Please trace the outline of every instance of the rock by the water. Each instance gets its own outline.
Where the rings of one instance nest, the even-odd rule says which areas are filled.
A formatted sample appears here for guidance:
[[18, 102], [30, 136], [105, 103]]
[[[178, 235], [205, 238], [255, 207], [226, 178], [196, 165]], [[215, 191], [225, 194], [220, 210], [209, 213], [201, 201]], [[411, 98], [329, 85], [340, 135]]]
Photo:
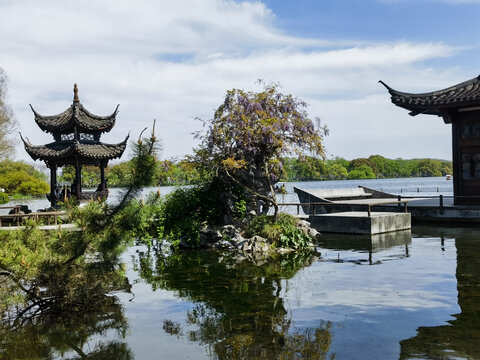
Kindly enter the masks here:
[[[212, 248], [226, 250], [236, 250], [243, 253], [254, 254], [265, 254], [271, 252], [284, 252], [293, 251], [293, 249], [284, 249], [272, 247], [268, 240], [262, 237], [257, 235], [250, 238], [244, 238], [243, 233], [235, 226], [230, 224], [219, 227], [213, 227], [205, 226], [200, 233], [200, 248]], [[298, 220], [298, 228], [313, 239], [317, 241], [320, 235], [318, 231], [311, 227], [309, 222], [304, 220]], [[187, 239], [182, 238], [180, 241], [180, 249], [190, 249], [193, 247], [188, 244]], [[252, 211], [253, 216], [254, 211]]]

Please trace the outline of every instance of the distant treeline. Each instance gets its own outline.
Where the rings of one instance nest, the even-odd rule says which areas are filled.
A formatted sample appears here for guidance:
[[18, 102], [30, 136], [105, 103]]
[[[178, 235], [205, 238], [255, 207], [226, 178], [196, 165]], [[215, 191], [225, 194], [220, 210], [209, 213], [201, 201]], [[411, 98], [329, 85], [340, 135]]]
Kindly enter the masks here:
[[[388, 159], [379, 155], [373, 155], [367, 158], [357, 158], [350, 161], [339, 157], [327, 160], [322, 160], [314, 157], [294, 158], [285, 158], [283, 162], [283, 172], [282, 181], [308, 181], [354, 179], [390, 178], [409, 177], [427, 177], [444, 176], [452, 173], [452, 165], [451, 161], [431, 159]], [[200, 179], [199, 173], [194, 163], [188, 160], [173, 161], [169, 160], [158, 161], [153, 186], [164, 185], [183, 185], [197, 183]], [[124, 186], [131, 173], [131, 165], [126, 161], [107, 168], [106, 175], [110, 187]], [[92, 168], [89, 170], [84, 168], [84, 182], [89, 179], [91, 183], [86, 185], [95, 186], [98, 178], [97, 169]]]
[[447, 174], [452, 174], [452, 165], [451, 161], [432, 159], [412, 159], [408, 160], [400, 159], [388, 159], [380, 155], [373, 155], [367, 158], [358, 158], [350, 161], [339, 157], [323, 161], [323, 160], [311, 157], [299, 159], [295, 158], [288, 158], [284, 160], [284, 181], [330, 180], [356, 179], [391, 178], [414, 177], [429, 177], [444, 176]]

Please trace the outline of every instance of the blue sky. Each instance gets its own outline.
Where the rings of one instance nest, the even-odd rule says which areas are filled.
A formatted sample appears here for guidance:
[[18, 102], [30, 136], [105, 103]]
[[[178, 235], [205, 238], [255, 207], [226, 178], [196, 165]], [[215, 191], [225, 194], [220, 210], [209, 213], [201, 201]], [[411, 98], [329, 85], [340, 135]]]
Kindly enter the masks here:
[[312, 37], [366, 41], [388, 41], [401, 39], [419, 41], [433, 41], [450, 42], [468, 46], [477, 44], [479, 37], [478, 24], [479, 16], [478, 1], [469, 3], [437, 0], [346, 0], [324, 1], [307, 0], [301, 1], [287, 1], [269, 0], [264, 2], [276, 15], [276, 24], [291, 35], [303, 37]]
[[446, 66], [450, 65], [463, 66], [471, 71], [480, 73], [477, 63], [467, 57], [480, 56], [480, 30], [478, 26], [480, 19], [480, 1], [414, 0], [347, 0], [325, 1], [306, 0], [302, 1], [285, 1], [269, 0], [264, 2], [276, 15], [275, 24], [286, 32], [294, 36], [351, 41], [361, 44], [392, 41], [433, 42], [445, 43], [455, 47], [460, 47], [464, 49], [461, 54], [445, 59], [435, 59], [430, 62], [434, 66]]
[[[105, 142], [118, 143], [130, 131], [133, 138], [156, 118], [165, 158], [179, 158], [189, 153], [196, 143], [191, 133], [202, 128], [196, 117], [208, 119], [221, 103], [226, 90], [234, 88], [257, 91], [256, 79], [280, 83], [283, 90], [308, 102], [310, 116], [319, 116], [331, 131], [325, 141], [328, 157], [339, 156], [349, 159], [377, 154], [392, 158], [432, 157], [449, 159], [451, 155], [450, 127], [437, 117], [421, 115], [413, 118], [404, 110], [393, 106], [385, 90], [377, 81], [381, 79], [396, 89], [411, 92], [433, 91], [479, 76], [480, 40], [480, 0], [370, 0], [292, 1], [274, 0], [262, 1], [200, 0], [100, 0], [68, 1], [0, 0], [0, 65], [9, 76], [9, 100], [19, 122], [19, 130], [35, 144], [51, 142], [51, 136], [40, 131], [34, 122], [29, 103], [40, 113], [46, 115], [60, 113], [71, 105], [73, 83], [78, 83], [80, 99], [86, 108], [99, 115], [109, 115], [119, 102], [120, 108], [115, 128], [103, 138]], [[29, 159], [18, 142], [17, 158]]]

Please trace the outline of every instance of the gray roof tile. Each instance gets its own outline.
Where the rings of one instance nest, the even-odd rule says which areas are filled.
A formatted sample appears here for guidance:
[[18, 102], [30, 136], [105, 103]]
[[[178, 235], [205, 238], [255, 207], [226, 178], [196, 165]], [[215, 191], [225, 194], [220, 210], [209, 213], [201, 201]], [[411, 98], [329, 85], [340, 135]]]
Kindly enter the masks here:
[[383, 81], [379, 81], [387, 88], [391, 96], [391, 101], [396, 105], [410, 111], [410, 115], [414, 116], [420, 114], [430, 114], [442, 116], [445, 110], [454, 108], [469, 107], [480, 105], [480, 76], [450, 87], [445, 89], [432, 92], [415, 94], [402, 92], [395, 90], [387, 85]]

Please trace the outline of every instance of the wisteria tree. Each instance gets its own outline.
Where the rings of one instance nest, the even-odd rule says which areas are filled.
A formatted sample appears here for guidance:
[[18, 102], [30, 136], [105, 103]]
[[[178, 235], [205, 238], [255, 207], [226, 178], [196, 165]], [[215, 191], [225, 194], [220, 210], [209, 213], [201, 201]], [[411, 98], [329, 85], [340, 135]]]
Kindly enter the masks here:
[[328, 134], [327, 127], [321, 126], [319, 118], [312, 120], [307, 113], [307, 104], [293, 96], [280, 93], [278, 84], [265, 84], [262, 92], [247, 92], [238, 89], [228, 90], [223, 103], [215, 112], [213, 119], [204, 122], [209, 127], [202, 139], [201, 145], [197, 152], [197, 157], [202, 159], [204, 163], [214, 170], [216, 175], [243, 187], [253, 200], [248, 203], [248, 207], [256, 210], [257, 214], [267, 212], [270, 206], [274, 206], [274, 217], [278, 212], [278, 205], [276, 197], [277, 185], [282, 173], [282, 156], [295, 154], [300, 157], [307, 155], [324, 158], [323, 138]]

